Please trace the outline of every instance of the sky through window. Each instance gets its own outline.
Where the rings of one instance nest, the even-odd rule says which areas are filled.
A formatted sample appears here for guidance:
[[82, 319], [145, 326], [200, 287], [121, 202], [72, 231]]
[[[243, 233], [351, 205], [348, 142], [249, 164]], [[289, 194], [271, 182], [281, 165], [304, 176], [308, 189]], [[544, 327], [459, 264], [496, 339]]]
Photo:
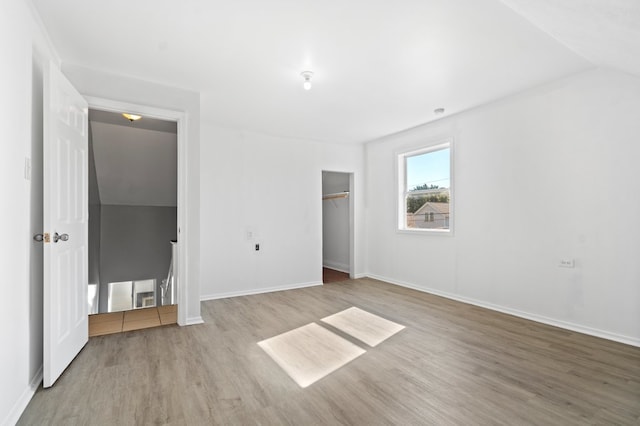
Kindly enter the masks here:
[[406, 157], [406, 164], [407, 182], [406, 187], [409, 191], [420, 185], [436, 185], [441, 188], [450, 188], [450, 148], [444, 148], [444, 149], [433, 151], [418, 155]]

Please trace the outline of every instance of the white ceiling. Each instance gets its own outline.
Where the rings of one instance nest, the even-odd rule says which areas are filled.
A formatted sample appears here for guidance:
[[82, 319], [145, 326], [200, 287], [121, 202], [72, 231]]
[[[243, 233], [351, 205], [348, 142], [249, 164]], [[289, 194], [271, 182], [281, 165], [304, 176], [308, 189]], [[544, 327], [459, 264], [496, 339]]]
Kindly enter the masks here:
[[177, 206], [177, 137], [176, 132], [153, 130], [139, 126], [146, 122], [146, 127], [167, 128], [175, 127], [175, 123], [165, 122], [144, 118], [138, 122], [130, 123], [117, 114], [91, 110], [90, 120], [100, 200], [101, 204], [112, 205], [157, 206]]
[[[274, 135], [340, 143], [367, 141], [433, 120], [435, 108], [446, 107], [445, 116], [593, 66], [600, 61], [581, 51], [582, 57], [566, 47], [577, 43], [560, 43], [557, 29], [567, 19], [575, 30], [588, 29], [587, 23], [571, 20], [580, 0], [505, 0], [513, 9], [499, 0], [413, 0], [385, 1], [359, 0], [340, 1], [282, 0], [184, 0], [180, 2], [149, 0], [55, 0], [33, 0], [64, 62], [185, 88], [202, 93], [201, 121]], [[523, 17], [544, 17], [555, 2], [569, 5], [555, 8], [549, 35]], [[300, 72], [309, 68], [315, 72], [312, 91], [304, 92]], [[583, 15], [605, 11], [612, 0], [592, 1]], [[611, 23], [628, 15], [620, 9], [608, 14]]]
[[113, 124], [126, 127], [140, 129], [152, 130], [171, 133], [177, 133], [177, 122], [157, 119], [148, 117], [143, 117], [139, 120], [131, 121], [125, 118], [121, 113], [117, 113], [106, 111], [91, 109], [89, 111], [89, 120], [92, 122], [99, 122], [109, 124]]
[[571, 49], [598, 66], [613, 68], [640, 76], [640, 0], [503, 0], [503, 2]]

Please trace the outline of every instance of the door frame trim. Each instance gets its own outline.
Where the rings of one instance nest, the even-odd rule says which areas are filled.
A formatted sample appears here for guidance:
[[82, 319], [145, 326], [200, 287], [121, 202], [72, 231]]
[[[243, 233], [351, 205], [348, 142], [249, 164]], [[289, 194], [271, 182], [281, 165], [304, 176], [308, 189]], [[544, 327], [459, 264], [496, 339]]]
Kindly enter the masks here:
[[189, 246], [187, 242], [188, 235], [187, 228], [188, 207], [187, 198], [188, 189], [187, 180], [187, 125], [188, 115], [186, 111], [174, 110], [98, 97], [83, 95], [87, 101], [90, 109], [121, 113], [126, 112], [163, 120], [177, 122], [177, 224], [178, 246], [177, 276], [178, 286], [177, 321], [180, 326], [189, 325], [187, 315], [189, 271], [187, 267], [188, 251]]

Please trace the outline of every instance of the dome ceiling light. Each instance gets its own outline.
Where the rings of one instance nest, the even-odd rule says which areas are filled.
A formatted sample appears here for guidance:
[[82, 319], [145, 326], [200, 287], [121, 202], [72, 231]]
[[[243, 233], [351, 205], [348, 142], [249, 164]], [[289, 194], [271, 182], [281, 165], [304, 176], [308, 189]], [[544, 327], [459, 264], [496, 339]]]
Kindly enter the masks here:
[[142, 117], [142, 116], [134, 114], [124, 113], [122, 115], [131, 122], [133, 122], [141, 119]]
[[303, 87], [307, 91], [311, 89], [311, 79], [314, 73], [311, 71], [303, 71], [301, 74], [301, 75], [304, 79]]

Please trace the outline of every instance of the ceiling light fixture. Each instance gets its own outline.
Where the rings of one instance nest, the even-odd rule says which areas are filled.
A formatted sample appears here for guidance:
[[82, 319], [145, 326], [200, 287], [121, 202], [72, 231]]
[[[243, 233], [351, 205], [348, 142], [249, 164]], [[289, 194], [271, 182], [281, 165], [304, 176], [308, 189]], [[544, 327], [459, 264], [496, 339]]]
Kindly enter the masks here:
[[436, 115], [440, 115], [444, 114], [445, 110], [444, 108], [438, 108], [434, 110], [434, 114]]
[[131, 114], [127, 113], [123, 113], [122, 115], [131, 122], [139, 120], [142, 118], [140, 115]]
[[304, 79], [304, 81], [303, 86], [305, 90], [310, 90], [311, 88], [311, 79], [313, 75], [313, 72], [311, 71], [303, 71], [301, 74], [301, 75]]

